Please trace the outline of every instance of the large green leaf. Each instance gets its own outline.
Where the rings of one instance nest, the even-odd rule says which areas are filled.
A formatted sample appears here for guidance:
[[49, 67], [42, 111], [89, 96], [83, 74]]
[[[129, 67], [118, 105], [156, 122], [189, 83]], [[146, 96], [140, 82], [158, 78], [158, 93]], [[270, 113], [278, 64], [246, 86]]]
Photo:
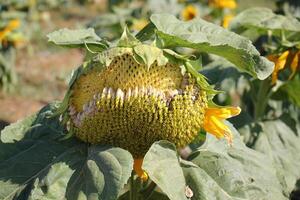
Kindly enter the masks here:
[[48, 37], [48, 41], [60, 46], [75, 48], [85, 47], [89, 48], [90, 46], [91, 48], [96, 46], [100, 49], [104, 49], [106, 48], [105, 44], [101, 41], [101, 39], [95, 32], [93, 28], [83, 29], [72, 30], [65, 28], [53, 32], [48, 34], [47, 37]]
[[182, 166], [186, 179], [187, 183], [194, 192], [194, 199], [204, 200], [219, 199], [245, 199], [249, 200], [256, 199], [272, 199], [277, 200], [288, 199], [285, 193], [284, 188], [278, 173], [277, 168], [275, 168], [271, 159], [266, 155], [248, 148], [241, 140], [237, 131], [231, 126], [231, 130], [233, 131], [234, 141], [232, 146], [228, 146], [225, 140], [217, 140], [214, 136], [208, 135], [205, 144], [201, 147], [189, 157], [189, 161], [182, 162]]
[[[29, 118], [12, 125], [4, 130], [1, 134], [2, 142], [0, 142], [0, 199], [85, 199], [116, 199], [130, 176], [132, 171], [133, 159], [129, 152], [122, 149], [105, 146], [98, 146], [85, 144], [74, 138], [63, 140], [63, 129], [60, 125], [57, 118], [47, 118], [52, 112], [53, 106], [49, 106], [41, 110], [35, 117]], [[8, 137], [9, 133], [12, 136]]]
[[172, 143], [165, 141], [160, 141], [153, 144], [145, 156], [144, 159], [142, 168], [147, 172], [149, 176], [161, 189], [171, 200], [182, 200], [187, 199], [185, 195], [185, 186], [186, 188], [184, 176], [179, 163], [179, 158], [176, 151], [176, 147]]
[[[273, 160], [278, 171], [278, 174], [281, 174], [282, 177], [287, 186], [288, 193], [292, 191], [297, 181], [300, 177], [300, 153], [300, 140], [299, 133], [296, 133], [283, 122], [279, 120], [275, 121], [269, 121], [257, 124], [256, 126], [260, 126], [260, 131], [257, 131], [258, 136], [255, 140], [253, 144], [253, 148], [267, 155]], [[255, 125], [253, 124], [243, 128], [245, 129], [242, 131], [245, 132], [248, 128], [248, 132], [252, 132]]]
[[195, 19], [188, 22], [184, 22], [179, 20], [174, 16], [167, 14], [155, 14], [150, 17], [157, 30], [156, 32], [160, 40], [161, 45], [166, 48], [179, 47], [186, 47], [196, 49], [200, 51], [211, 53], [225, 58], [232, 63], [242, 71], [244, 71], [260, 79], [264, 79], [272, 73], [274, 64], [263, 57], [261, 57], [259, 53], [251, 43], [251, 41], [245, 38], [227, 30], [219, 26], [200, 19]]
[[300, 22], [295, 18], [288, 16], [278, 15], [274, 13], [271, 9], [267, 8], [262, 8], [258, 7], [256, 8], [252, 8], [245, 10], [237, 15], [230, 23], [230, 29], [238, 33], [241, 33], [247, 29], [254, 29], [259, 32], [264, 33], [268, 30], [272, 30], [273, 34], [280, 35], [284, 32], [289, 33], [298, 33], [299, 35], [300, 29]]
[[240, 137], [238, 132], [229, 124], [234, 136], [232, 147], [228, 145], [226, 140], [219, 140], [209, 134], [204, 144], [191, 154], [187, 160], [183, 160], [178, 157], [175, 147], [171, 143], [164, 141], [154, 143], [146, 155], [144, 159], [143, 169], [149, 174], [149, 176], [171, 200], [176, 199], [185, 199], [183, 189], [185, 186], [189, 186], [193, 192], [192, 199], [197, 200], [233, 200], [272, 199], [277, 200], [288, 199], [288, 194], [284, 179], [280, 170], [269, 156], [269, 154], [265, 154], [251, 149], [245, 146]]

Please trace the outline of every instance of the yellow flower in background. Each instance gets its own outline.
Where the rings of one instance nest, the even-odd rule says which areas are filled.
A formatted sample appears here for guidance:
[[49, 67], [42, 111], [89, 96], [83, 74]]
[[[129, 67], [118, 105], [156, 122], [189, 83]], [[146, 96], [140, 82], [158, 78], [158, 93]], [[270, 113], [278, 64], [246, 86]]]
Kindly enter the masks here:
[[184, 21], [188, 21], [193, 19], [197, 16], [198, 12], [197, 8], [196, 7], [192, 5], [190, 5], [186, 6], [183, 10], [182, 9], [181, 16]]
[[234, 9], [238, 6], [237, 5], [235, 0], [209, 0], [209, 5], [216, 8], [220, 8], [222, 9], [226, 8], [230, 9]]
[[148, 20], [141, 18], [143, 19], [135, 19], [134, 18], [133, 23], [131, 27], [131, 30], [139, 31], [143, 29], [148, 23]]
[[140, 177], [142, 181], [147, 181], [148, 179], [148, 175], [143, 169], [142, 171], [141, 165], [142, 167], [143, 159], [141, 158], [139, 159], [134, 159], [134, 170], [139, 177]]
[[203, 126], [204, 130], [211, 134], [215, 135], [218, 139], [225, 137], [229, 143], [230, 145], [232, 142], [232, 135], [231, 131], [228, 127], [228, 126], [224, 124], [223, 120], [230, 118], [239, 114], [241, 110], [239, 107], [232, 107], [216, 108], [210, 107], [206, 109], [205, 113], [204, 122]]
[[222, 21], [222, 25], [224, 28], [228, 28], [229, 24], [232, 20], [234, 17], [234, 15], [232, 14], [226, 14], [223, 19]]
[[288, 56], [290, 52], [290, 51], [286, 50], [288, 51], [283, 52], [280, 56], [274, 55], [269, 55], [267, 58], [271, 61], [275, 63], [274, 72], [273, 70], [272, 77], [272, 84], [275, 84], [276, 83], [278, 79], [278, 75], [279, 71], [283, 70], [286, 64]]
[[12, 19], [4, 29], [0, 31], [0, 43], [6, 38], [8, 34], [12, 32], [13, 30], [17, 29], [20, 25], [20, 20], [16, 19], [13, 20]]

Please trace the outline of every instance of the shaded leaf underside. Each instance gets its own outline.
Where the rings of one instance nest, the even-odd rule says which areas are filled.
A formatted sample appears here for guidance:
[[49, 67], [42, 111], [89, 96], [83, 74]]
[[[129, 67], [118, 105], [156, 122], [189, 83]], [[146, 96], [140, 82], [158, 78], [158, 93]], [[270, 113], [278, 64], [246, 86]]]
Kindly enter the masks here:
[[[0, 152], [0, 199], [12, 199], [16, 198], [25, 199], [61, 199], [65, 197], [69, 199], [109, 199], [113, 200], [117, 198], [131, 174], [133, 162], [132, 156], [126, 151], [122, 149], [105, 146], [88, 145], [80, 142], [75, 138], [67, 140], [61, 140], [63, 130], [60, 126], [57, 119], [48, 119], [45, 114], [50, 111], [47, 107], [37, 115], [33, 123], [29, 123], [34, 117], [26, 119], [5, 129], [1, 134]], [[15, 130], [24, 130], [24, 132]], [[10, 143], [3, 143], [5, 141]]]

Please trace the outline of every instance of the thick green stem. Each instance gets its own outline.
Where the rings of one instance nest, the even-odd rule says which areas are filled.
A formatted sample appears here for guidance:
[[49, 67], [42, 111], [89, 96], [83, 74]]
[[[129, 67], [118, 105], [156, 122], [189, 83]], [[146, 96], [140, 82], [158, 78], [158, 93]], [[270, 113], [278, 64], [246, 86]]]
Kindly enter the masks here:
[[136, 200], [135, 194], [136, 196], [135, 191], [136, 189], [135, 188], [134, 173], [132, 173], [130, 179], [130, 200]]
[[141, 193], [143, 197], [143, 199], [147, 200], [150, 199], [156, 187], [156, 184], [153, 182], [151, 182], [148, 187], [141, 191]]
[[130, 200], [142, 200], [142, 197], [140, 193], [141, 188], [141, 184], [142, 184], [140, 179], [136, 179], [134, 178], [134, 174], [133, 172], [130, 178]]
[[258, 91], [256, 100], [255, 104], [255, 108], [254, 117], [256, 121], [260, 119], [264, 114], [266, 109], [268, 100], [270, 95], [270, 88], [271, 88], [269, 79], [264, 79], [266, 80], [261, 81], [259, 90]]

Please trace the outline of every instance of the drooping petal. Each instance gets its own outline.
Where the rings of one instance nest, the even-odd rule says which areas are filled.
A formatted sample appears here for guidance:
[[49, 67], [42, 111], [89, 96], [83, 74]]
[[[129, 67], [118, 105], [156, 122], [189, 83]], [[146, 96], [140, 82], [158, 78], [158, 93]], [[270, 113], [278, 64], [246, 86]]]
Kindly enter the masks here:
[[241, 110], [239, 107], [227, 107], [215, 108], [209, 107], [211, 108], [207, 108], [205, 112], [205, 116], [216, 116], [216, 117], [221, 119], [225, 119], [235, 116], [239, 114]]
[[275, 84], [277, 82], [278, 78], [278, 74], [280, 70], [284, 69], [285, 66], [287, 61], [288, 56], [290, 52], [288, 50], [284, 52], [278, 57], [273, 55], [268, 56], [267, 58], [271, 61], [275, 63], [274, 72], [273, 70], [272, 77], [272, 84]]
[[232, 142], [232, 135], [231, 131], [228, 127], [224, 122], [224, 118], [225, 119], [235, 116], [239, 114], [241, 110], [239, 107], [230, 107], [226, 108], [207, 108], [205, 114], [204, 122], [203, 124], [203, 128], [209, 133], [216, 136], [219, 139], [225, 137], [230, 145]]
[[299, 59], [300, 61], [300, 51], [298, 51], [294, 56], [292, 60], [291, 65], [290, 65], [292, 73], [291, 74], [289, 77], [290, 80], [294, 75], [295, 75], [297, 71], [300, 66]]

